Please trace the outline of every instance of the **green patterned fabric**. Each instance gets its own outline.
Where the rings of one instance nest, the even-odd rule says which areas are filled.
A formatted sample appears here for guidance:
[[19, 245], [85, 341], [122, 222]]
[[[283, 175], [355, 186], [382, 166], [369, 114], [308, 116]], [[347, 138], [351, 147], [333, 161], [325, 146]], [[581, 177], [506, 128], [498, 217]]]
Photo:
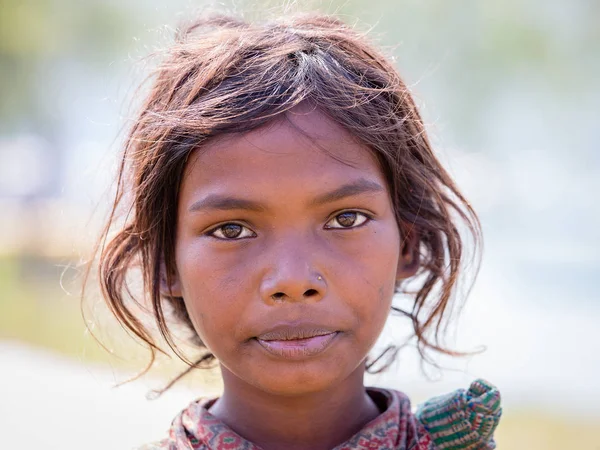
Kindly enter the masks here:
[[419, 420], [425, 427], [437, 447], [441, 450], [449, 449], [458, 450], [485, 450], [497, 448], [493, 439], [493, 434], [502, 414], [500, 394], [497, 388], [483, 380], [475, 380], [468, 390], [460, 389], [449, 394], [433, 398], [418, 407], [416, 415]]

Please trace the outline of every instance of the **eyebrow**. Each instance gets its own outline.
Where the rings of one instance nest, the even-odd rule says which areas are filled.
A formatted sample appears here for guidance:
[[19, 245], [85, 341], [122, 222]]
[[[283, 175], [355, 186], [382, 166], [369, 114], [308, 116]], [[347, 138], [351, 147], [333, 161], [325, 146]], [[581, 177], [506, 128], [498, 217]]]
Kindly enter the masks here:
[[[264, 204], [251, 200], [235, 197], [225, 196], [218, 194], [210, 194], [204, 198], [195, 202], [189, 207], [188, 212], [195, 212], [205, 209], [220, 210], [247, 210], [257, 212], [263, 212], [267, 209]], [[345, 198], [366, 193], [373, 193], [385, 191], [384, 187], [377, 183], [366, 179], [360, 179], [355, 181], [341, 186], [332, 191], [328, 192], [317, 197], [310, 202], [310, 206], [317, 206], [338, 201]]]
[[316, 206], [334, 202], [349, 197], [366, 193], [373, 193], [385, 191], [384, 187], [378, 183], [362, 178], [344, 185], [332, 191], [319, 196], [312, 201], [311, 205]]
[[204, 209], [221, 210], [225, 211], [230, 210], [248, 210], [258, 212], [262, 212], [266, 210], [265, 206], [255, 201], [234, 197], [225, 196], [217, 194], [210, 194], [204, 198], [193, 203], [188, 210], [190, 212], [195, 212]]

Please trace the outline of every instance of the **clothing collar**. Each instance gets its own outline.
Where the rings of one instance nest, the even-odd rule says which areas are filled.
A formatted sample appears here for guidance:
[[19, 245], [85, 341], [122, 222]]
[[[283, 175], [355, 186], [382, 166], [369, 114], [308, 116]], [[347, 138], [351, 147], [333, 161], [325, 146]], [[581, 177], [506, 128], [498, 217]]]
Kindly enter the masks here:
[[[434, 449], [428, 434], [411, 412], [409, 399], [402, 393], [397, 391], [373, 388], [368, 388], [367, 391], [371, 397], [384, 404], [385, 410], [347, 441], [337, 446], [333, 450], [376, 449], [385, 450], [430, 450]], [[210, 407], [217, 399], [201, 399], [193, 403], [175, 418], [172, 424], [167, 448], [171, 450], [199, 450], [261, 450], [258, 446], [246, 440], [209, 412]]]

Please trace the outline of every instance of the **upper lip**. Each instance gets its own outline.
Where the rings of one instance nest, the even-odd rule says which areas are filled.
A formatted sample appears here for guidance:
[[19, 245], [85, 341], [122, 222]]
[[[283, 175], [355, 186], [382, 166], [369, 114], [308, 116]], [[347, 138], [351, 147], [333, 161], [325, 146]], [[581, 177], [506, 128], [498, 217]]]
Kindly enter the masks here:
[[280, 324], [269, 329], [257, 336], [257, 339], [265, 341], [272, 341], [295, 340], [304, 339], [331, 334], [338, 331], [329, 327], [315, 324]]

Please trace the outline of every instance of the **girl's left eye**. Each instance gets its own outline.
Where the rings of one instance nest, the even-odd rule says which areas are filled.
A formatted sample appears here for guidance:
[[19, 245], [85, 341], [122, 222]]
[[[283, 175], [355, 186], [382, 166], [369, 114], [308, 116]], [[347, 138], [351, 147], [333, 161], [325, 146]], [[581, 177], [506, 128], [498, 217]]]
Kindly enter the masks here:
[[226, 240], [235, 240], [252, 237], [255, 237], [256, 235], [253, 231], [246, 227], [240, 224], [236, 223], [226, 223], [215, 228], [208, 232], [208, 235], [219, 239]]
[[348, 211], [339, 214], [334, 217], [326, 223], [325, 228], [332, 229], [343, 229], [356, 228], [362, 225], [371, 219], [366, 214], [356, 211]]

